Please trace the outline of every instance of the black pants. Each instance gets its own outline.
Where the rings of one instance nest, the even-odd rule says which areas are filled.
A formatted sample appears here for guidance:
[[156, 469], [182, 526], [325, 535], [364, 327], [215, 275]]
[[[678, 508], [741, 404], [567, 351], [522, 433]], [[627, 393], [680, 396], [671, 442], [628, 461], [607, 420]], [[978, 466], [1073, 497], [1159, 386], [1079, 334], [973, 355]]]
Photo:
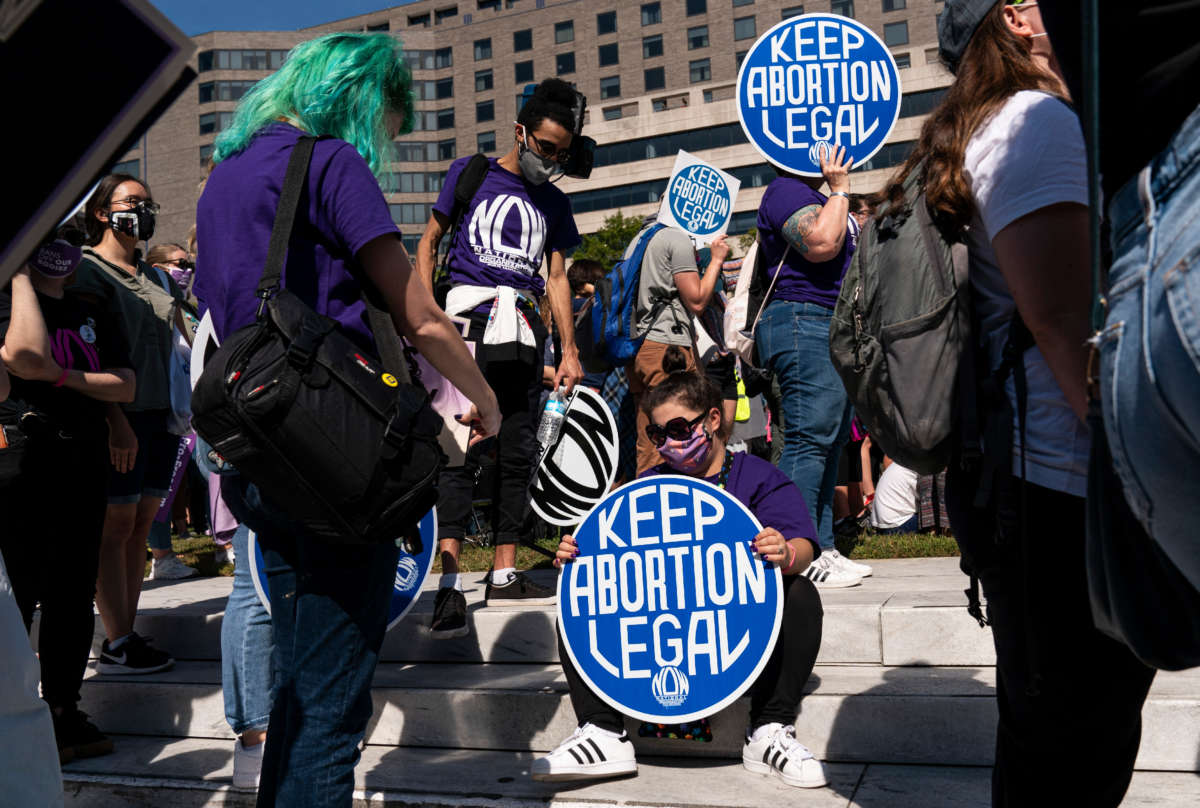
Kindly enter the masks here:
[[79, 698], [81, 684], [92, 644], [94, 628], [94, 598], [100, 545], [107, 501], [108, 451], [104, 441], [68, 441], [50, 439], [30, 441], [19, 478], [10, 487], [0, 490], [0, 512], [4, 521], [0, 533], [0, 547], [26, 628], [30, 628], [35, 609], [40, 602], [41, 618], [38, 641], [43, 696], [51, 707], [73, 707]]
[[[542, 369], [520, 361], [489, 362], [484, 369], [485, 377], [497, 398], [503, 421], [497, 437], [496, 489], [492, 494], [491, 520], [496, 545], [515, 544], [519, 539], [529, 509], [527, 489], [536, 450], [536, 422], [542, 389]], [[493, 443], [486, 441], [468, 450], [466, 465], [444, 469], [440, 476], [438, 505], [439, 538], [463, 539], [470, 514], [480, 453]]]
[[[751, 704], [749, 718], [750, 731], [769, 723], [794, 724], [804, 688], [813, 669], [821, 645], [823, 609], [818, 591], [808, 578], [784, 575], [785, 600], [780, 636], [770, 659], [751, 688]], [[619, 733], [625, 728], [622, 715], [592, 691], [573, 664], [559, 634], [559, 655], [568, 684], [571, 701], [579, 724], [591, 723], [603, 729]]]
[[[964, 562], [978, 574], [987, 600], [997, 657], [997, 697], [999, 717], [993, 778], [993, 807], [1004, 808], [1075, 805], [1099, 808], [1118, 807], [1127, 789], [1140, 743], [1142, 707], [1155, 673], [1139, 662], [1124, 646], [1101, 634], [1092, 625], [1084, 562], [1085, 500], [1008, 477], [998, 494], [997, 513], [992, 531], [967, 515], [961, 505], [969, 494], [964, 479], [951, 474], [947, 482], [947, 502], [953, 528], [963, 551]], [[1024, 488], [1027, 537], [1022, 548], [1020, 506]]]

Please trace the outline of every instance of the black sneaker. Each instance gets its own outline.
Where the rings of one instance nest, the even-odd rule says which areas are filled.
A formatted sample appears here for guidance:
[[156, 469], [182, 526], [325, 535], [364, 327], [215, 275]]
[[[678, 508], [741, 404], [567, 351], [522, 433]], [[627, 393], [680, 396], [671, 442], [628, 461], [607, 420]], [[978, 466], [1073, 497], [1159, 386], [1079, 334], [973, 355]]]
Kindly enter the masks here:
[[111, 753], [114, 749], [112, 740], [99, 731], [97, 727], [87, 720], [87, 715], [72, 706], [64, 709], [61, 714], [54, 715], [52, 711], [55, 735], [60, 757], [60, 763], [74, 759], [94, 757]]
[[97, 666], [97, 672], [107, 675], [131, 675], [155, 673], [168, 670], [173, 667], [175, 661], [170, 655], [150, 645], [148, 639], [134, 633], [115, 651], [111, 649], [107, 640], [103, 641], [101, 653]]
[[436, 595], [434, 609], [430, 627], [430, 635], [436, 639], [450, 639], [465, 636], [469, 633], [465, 594], [452, 587], [444, 587], [439, 589]]
[[491, 582], [492, 576], [488, 573], [485, 591], [485, 601], [491, 601], [519, 604], [542, 605], [553, 605], [556, 601], [556, 590], [542, 586], [536, 583], [523, 572], [515, 572], [505, 585], [495, 585]]

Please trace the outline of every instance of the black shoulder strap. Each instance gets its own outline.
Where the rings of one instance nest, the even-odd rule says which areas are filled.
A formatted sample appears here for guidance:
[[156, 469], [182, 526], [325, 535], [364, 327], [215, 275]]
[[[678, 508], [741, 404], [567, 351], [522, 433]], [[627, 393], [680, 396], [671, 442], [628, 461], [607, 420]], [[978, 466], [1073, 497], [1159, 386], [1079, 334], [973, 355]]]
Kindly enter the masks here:
[[296, 213], [307, 175], [316, 137], [306, 136], [298, 140], [289, 159], [270, 239], [266, 261], [256, 292], [262, 303], [259, 310], [261, 315], [266, 300], [279, 288], [282, 273]]
[[468, 207], [480, 188], [490, 168], [490, 162], [486, 156], [477, 152], [468, 161], [459, 175], [455, 185], [453, 206], [450, 217], [451, 223], [450, 236], [447, 250], [443, 258], [441, 273], [445, 274], [448, 258]]

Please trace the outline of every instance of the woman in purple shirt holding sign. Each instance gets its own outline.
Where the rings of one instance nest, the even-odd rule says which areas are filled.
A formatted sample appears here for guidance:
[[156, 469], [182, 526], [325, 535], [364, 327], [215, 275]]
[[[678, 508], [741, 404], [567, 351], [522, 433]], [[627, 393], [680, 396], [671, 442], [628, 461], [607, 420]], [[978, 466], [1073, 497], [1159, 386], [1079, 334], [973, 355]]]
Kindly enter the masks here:
[[[663, 357], [667, 380], [648, 391], [641, 405], [651, 421], [645, 431], [665, 461], [642, 475], [683, 474], [716, 484], [741, 501], [765, 527], [752, 541], [756, 553], [764, 560], [779, 566], [784, 576], [784, 605], [779, 640], [750, 692], [751, 704], [743, 755], [744, 767], [754, 773], [779, 776], [786, 784], [807, 789], [826, 785], [823, 766], [795, 736], [794, 723], [804, 687], [810, 675], [820, 648], [823, 614], [821, 601], [812, 581], [801, 574], [821, 552], [802, 494], [775, 466], [755, 456], [728, 451], [722, 416], [722, 395], [715, 383], [703, 375], [686, 370], [687, 356], [674, 346]], [[531, 777], [547, 781], [576, 780], [633, 774], [638, 771], [633, 747], [625, 731], [623, 716], [591, 690], [574, 665], [560, 638], [559, 653], [579, 724], [574, 734], [532, 765]], [[556, 565], [570, 563], [579, 553], [574, 537], [567, 535], [559, 545]], [[689, 737], [706, 729], [693, 724], [678, 734]]]

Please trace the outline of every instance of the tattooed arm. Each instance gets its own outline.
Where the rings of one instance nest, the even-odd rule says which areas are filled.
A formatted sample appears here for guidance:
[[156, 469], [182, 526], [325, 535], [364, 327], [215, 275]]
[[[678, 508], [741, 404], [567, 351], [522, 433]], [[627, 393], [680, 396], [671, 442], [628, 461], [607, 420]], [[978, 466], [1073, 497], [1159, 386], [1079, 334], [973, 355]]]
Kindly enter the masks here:
[[[808, 260], [817, 263], [827, 261], [835, 257], [841, 249], [846, 235], [849, 201], [847, 196], [839, 194], [828, 198], [825, 205], [808, 205], [794, 212], [784, 224], [783, 234], [790, 244]], [[844, 149], [840, 148], [828, 161], [822, 153], [821, 166], [823, 175], [830, 186], [831, 192], [849, 192], [848, 172], [853, 161], [845, 157]]]

